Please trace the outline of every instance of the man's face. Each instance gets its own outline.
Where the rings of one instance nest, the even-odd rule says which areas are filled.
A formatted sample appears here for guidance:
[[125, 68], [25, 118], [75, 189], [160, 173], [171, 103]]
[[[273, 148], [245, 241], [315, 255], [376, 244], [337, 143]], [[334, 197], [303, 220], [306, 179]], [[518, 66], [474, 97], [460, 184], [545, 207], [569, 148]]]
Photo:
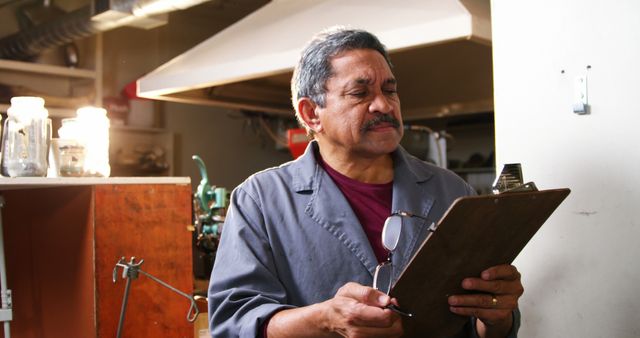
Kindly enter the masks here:
[[396, 149], [403, 134], [403, 129], [396, 81], [384, 57], [375, 50], [359, 49], [341, 53], [332, 59], [333, 76], [326, 81], [325, 108], [315, 106], [315, 112], [319, 120], [315, 136], [321, 147], [328, 147], [330, 151], [339, 151], [345, 154], [367, 157], [375, 157], [389, 153]]

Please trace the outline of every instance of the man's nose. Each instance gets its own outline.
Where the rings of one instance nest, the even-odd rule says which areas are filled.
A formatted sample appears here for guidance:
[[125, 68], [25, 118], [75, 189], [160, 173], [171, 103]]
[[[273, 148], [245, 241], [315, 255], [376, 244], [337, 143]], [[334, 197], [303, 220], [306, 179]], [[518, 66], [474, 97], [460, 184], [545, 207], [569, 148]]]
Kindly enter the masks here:
[[390, 98], [386, 96], [383, 92], [377, 92], [369, 106], [369, 112], [376, 114], [390, 114], [393, 109], [393, 105]]

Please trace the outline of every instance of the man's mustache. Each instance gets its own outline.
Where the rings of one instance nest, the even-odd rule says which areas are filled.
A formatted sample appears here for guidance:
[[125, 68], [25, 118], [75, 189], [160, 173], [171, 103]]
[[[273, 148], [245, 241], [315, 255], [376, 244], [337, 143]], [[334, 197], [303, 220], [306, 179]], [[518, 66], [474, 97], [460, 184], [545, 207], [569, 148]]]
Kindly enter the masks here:
[[372, 129], [374, 127], [382, 123], [388, 123], [392, 124], [393, 127], [398, 128], [400, 127], [400, 123], [396, 118], [391, 115], [385, 114], [380, 114], [380, 115], [366, 122], [361, 129], [363, 131], [368, 131]]

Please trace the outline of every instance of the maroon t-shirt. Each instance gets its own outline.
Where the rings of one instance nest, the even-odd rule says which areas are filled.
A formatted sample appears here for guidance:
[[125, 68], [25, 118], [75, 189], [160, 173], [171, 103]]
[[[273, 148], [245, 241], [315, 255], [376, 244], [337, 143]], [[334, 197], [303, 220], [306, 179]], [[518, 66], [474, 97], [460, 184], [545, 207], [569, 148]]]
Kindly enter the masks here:
[[[393, 182], [378, 184], [363, 183], [352, 179], [338, 172], [332, 168], [317, 154], [317, 159], [321, 166], [329, 175], [344, 195], [361, 224], [371, 245], [379, 263], [386, 260], [388, 254], [382, 243], [382, 228], [387, 217], [391, 214], [392, 200]], [[271, 318], [269, 318], [262, 325], [262, 338], [267, 338], [267, 328]]]
[[391, 214], [393, 182], [381, 184], [364, 183], [350, 178], [340, 173], [332, 168], [318, 156], [318, 160], [320, 164], [330, 176], [346, 198], [364, 230], [379, 262], [386, 260], [388, 253], [382, 244], [382, 230], [385, 220]]

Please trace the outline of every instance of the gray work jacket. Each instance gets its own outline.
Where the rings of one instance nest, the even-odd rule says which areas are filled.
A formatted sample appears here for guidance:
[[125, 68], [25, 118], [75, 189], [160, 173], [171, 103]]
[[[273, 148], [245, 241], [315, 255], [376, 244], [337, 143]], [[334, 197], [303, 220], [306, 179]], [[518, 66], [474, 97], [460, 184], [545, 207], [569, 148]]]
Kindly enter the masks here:
[[[332, 298], [340, 287], [350, 281], [371, 286], [377, 260], [363, 229], [346, 199], [328, 175], [317, 162], [314, 154], [318, 145], [312, 141], [303, 155], [296, 160], [258, 173], [250, 177], [233, 191], [209, 287], [209, 319], [213, 337], [234, 337], [251, 338], [260, 336], [261, 324], [279, 309], [305, 306]], [[460, 196], [473, 194], [472, 188], [451, 172], [426, 163], [408, 154], [401, 146], [393, 153], [394, 169], [392, 211], [406, 211], [427, 217], [429, 221], [411, 218], [404, 225], [393, 263], [398, 274], [408, 262], [428, 233], [430, 222], [437, 222], [453, 201]]]

